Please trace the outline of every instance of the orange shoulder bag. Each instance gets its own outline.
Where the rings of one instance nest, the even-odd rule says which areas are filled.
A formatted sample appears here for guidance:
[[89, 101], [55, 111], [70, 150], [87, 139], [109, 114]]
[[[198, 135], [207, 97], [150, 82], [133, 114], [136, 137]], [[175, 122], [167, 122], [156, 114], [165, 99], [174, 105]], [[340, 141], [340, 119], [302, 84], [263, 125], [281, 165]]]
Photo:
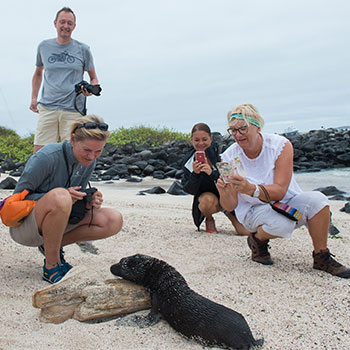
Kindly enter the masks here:
[[3, 224], [9, 227], [15, 227], [19, 226], [22, 222], [31, 212], [36, 202], [37, 201], [31, 200], [23, 200], [29, 194], [28, 190], [23, 190], [22, 192], [14, 194], [4, 199], [0, 204], [0, 216]]

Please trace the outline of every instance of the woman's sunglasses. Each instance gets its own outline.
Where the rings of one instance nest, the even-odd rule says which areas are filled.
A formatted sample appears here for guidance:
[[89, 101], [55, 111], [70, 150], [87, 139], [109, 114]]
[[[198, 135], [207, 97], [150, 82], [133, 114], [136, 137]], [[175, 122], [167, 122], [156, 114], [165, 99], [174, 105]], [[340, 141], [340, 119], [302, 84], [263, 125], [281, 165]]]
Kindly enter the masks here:
[[97, 128], [103, 131], [107, 131], [108, 129], [108, 124], [104, 123], [87, 122], [82, 124], [81, 124], [76, 127], [73, 131], [73, 133], [78, 129], [82, 128], [91, 129], [95, 129]]

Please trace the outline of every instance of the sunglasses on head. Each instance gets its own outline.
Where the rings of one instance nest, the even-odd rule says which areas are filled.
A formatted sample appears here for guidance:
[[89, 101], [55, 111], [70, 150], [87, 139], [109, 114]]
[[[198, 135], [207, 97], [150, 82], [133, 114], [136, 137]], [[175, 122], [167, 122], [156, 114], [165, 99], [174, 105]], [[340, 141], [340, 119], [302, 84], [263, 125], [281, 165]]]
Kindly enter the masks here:
[[82, 124], [81, 124], [76, 127], [73, 131], [73, 133], [78, 129], [82, 128], [89, 129], [95, 129], [97, 128], [103, 131], [107, 131], [108, 129], [108, 124], [104, 123], [87, 122]]

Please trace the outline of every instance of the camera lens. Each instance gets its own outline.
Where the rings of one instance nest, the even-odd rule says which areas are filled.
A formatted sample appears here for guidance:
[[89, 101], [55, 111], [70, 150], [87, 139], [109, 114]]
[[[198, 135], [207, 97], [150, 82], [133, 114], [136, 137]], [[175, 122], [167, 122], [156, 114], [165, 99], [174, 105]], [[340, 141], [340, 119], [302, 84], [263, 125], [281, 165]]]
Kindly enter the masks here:
[[89, 88], [89, 92], [90, 92], [95, 95], [99, 96], [102, 89], [101, 88], [99, 85], [90, 85]]

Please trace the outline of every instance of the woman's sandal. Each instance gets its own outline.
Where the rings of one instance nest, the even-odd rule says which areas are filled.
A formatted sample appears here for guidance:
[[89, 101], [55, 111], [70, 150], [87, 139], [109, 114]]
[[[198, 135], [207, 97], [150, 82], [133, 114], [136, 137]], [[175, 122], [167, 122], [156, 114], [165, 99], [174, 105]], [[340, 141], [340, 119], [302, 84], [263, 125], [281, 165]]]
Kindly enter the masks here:
[[[63, 248], [60, 248], [60, 260], [62, 265], [66, 268], [66, 272], [68, 272], [72, 267], [72, 265], [67, 262], [66, 261], [64, 258], [64, 253]], [[39, 249], [40, 253], [44, 255], [45, 258], [45, 250], [43, 245], [39, 245], [41, 246], [38, 246], [38, 251]]]
[[43, 274], [42, 279], [52, 284], [60, 281], [65, 275], [68, 271], [67, 269], [62, 263], [58, 262], [56, 266], [57, 267], [55, 267], [51, 269], [47, 269], [45, 266], [46, 261], [44, 258]]

